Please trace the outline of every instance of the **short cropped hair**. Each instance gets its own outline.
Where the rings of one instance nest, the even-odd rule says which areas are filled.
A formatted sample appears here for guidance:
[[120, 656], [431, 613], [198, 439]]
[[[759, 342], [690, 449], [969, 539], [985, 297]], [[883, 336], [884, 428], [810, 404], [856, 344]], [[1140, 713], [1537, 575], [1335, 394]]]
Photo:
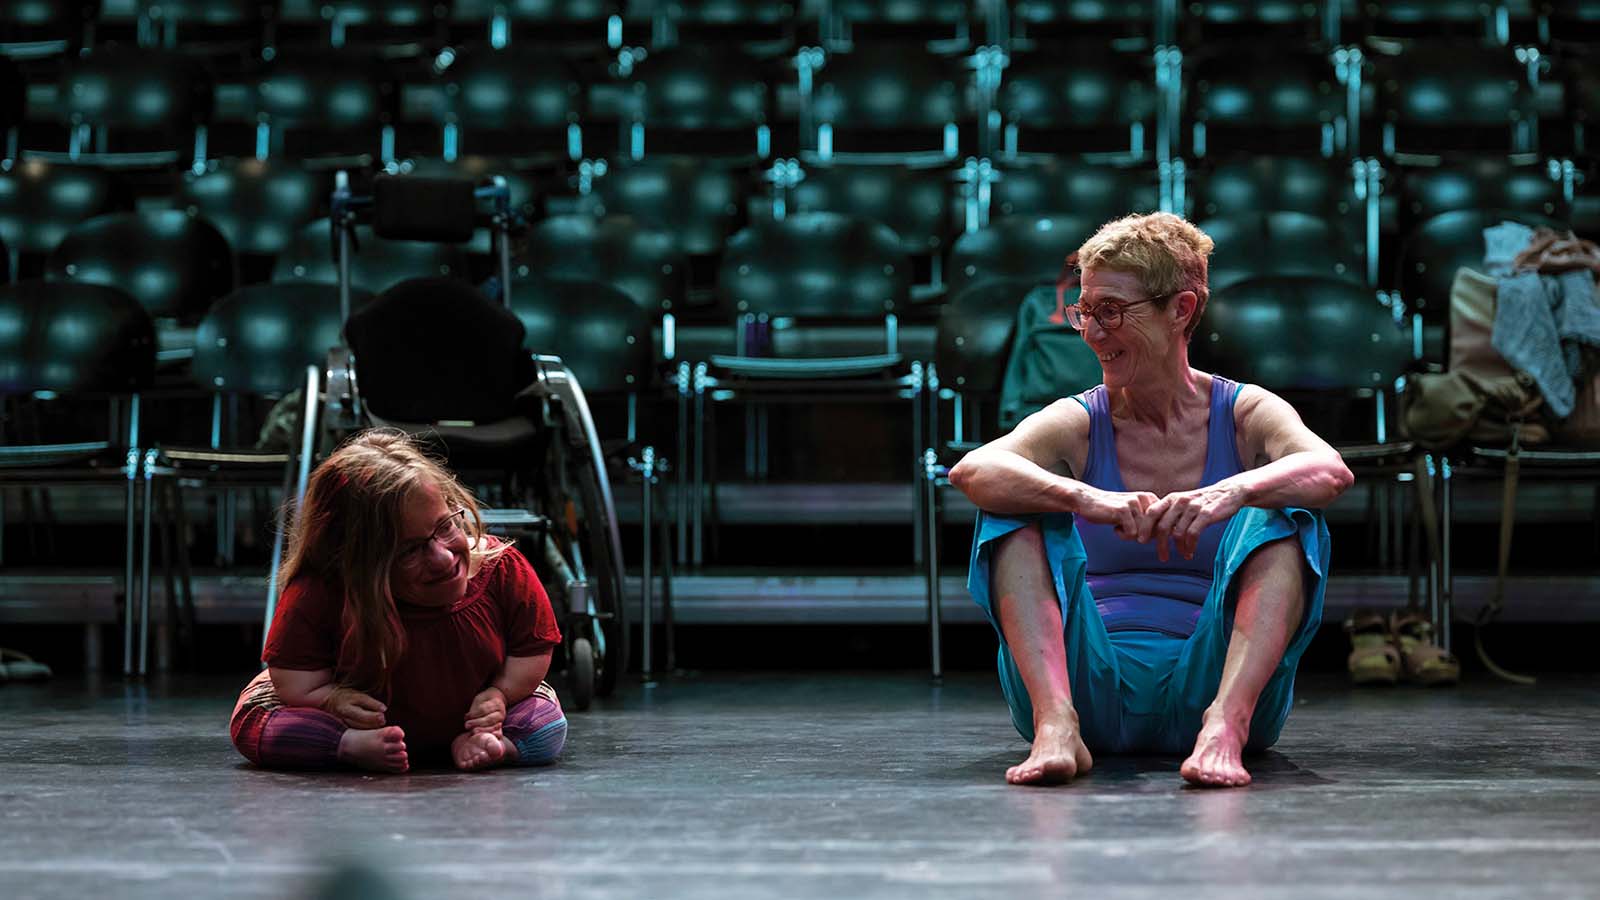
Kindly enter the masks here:
[[1159, 307], [1166, 308], [1173, 294], [1186, 290], [1193, 291], [1197, 298], [1196, 308], [1185, 327], [1185, 338], [1191, 337], [1198, 325], [1209, 295], [1207, 258], [1215, 246], [1212, 239], [1188, 221], [1172, 213], [1159, 212], [1126, 216], [1105, 224], [1079, 248], [1075, 255], [1080, 270], [1101, 269], [1131, 273], [1139, 277], [1149, 293], [1164, 295]]

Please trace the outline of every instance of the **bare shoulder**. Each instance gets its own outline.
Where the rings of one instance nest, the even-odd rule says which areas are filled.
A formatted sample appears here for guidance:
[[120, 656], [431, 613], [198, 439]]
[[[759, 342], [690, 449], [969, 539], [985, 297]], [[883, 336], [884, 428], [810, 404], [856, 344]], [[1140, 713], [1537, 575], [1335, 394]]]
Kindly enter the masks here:
[[1292, 404], [1282, 397], [1259, 385], [1244, 384], [1234, 405], [1234, 420], [1241, 460], [1248, 469], [1273, 461], [1291, 453], [1312, 449], [1331, 449], [1328, 444], [1308, 427]]
[[1081, 471], [1086, 457], [1089, 437], [1090, 416], [1083, 404], [1073, 397], [1060, 399], [1026, 418], [1009, 433], [990, 443], [985, 447], [1013, 452], [1046, 469], [1059, 474], [1071, 474]]

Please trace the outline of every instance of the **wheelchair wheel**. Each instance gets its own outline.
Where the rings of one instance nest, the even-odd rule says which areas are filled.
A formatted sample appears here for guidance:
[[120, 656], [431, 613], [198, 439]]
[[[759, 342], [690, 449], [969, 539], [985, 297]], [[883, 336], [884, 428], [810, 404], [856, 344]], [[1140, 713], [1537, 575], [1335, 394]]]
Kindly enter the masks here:
[[578, 711], [585, 711], [591, 706], [594, 695], [596, 670], [595, 653], [592, 642], [586, 637], [578, 637], [572, 641], [568, 649], [568, 659], [567, 674], [573, 708]]
[[625, 604], [621, 544], [607, 483], [601, 483], [605, 469], [596, 467], [596, 461], [574, 455], [571, 476], [577, 490], [568, 524], [574, 531], [574, 547], [581, 556], [581, 564], [589, 579], [591, 602], [598, 633], [593, 658], [596, 696], [610, 696], [629, 663], [629, 635]]

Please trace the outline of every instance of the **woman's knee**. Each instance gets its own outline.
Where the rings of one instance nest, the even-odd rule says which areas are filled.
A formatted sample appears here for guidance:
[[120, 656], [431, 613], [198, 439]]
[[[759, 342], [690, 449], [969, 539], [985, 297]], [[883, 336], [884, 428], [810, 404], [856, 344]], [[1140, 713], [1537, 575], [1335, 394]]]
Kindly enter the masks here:
[[998, 539], [995, 546], [992, 578], [997, 589], [1009, 586], [1049, 582], [1049, 568], [1042, 528], [1038, 522], [1032, 522]]
[[1299, 540], [1292, 535], [1263, 543], [1252, 551], [1239, 571], [1241, 587], [1252, 585], [1268, 585], [1298, 592], [1303, 589], [1307, 564]]
[[508, 712], [503, 732], [517, 748], [519, 765], [544, 765], [555, 761], [564, 748], [567, 732], [567, 722], [554, 689], [547, 683], [542, 683], [533, 694], [516, 704]]

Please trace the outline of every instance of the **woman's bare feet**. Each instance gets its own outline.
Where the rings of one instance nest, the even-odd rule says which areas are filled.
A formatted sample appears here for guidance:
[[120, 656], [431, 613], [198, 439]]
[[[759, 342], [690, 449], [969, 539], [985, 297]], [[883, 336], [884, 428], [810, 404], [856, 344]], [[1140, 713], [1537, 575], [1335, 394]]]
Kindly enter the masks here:
[[512, 762], [517, 759], [518, 752], [514, 744], [497, 732], [466, 732], [452, 740], [451, 755], [457, 768], [466, 771], [474, 771]]
[[1248, 785], [1253, 780], [1242, 764], [1242, 751], [1249, 734], [1249, 723], [1230, 720], [1219, 712], [1208, 709], [1203, 718], [1203, 723], [1192, 754], [1181, 766], [1180, 773], [1185, 780], [1195, 785], [1209, 787], [1232, 787]]
[[1034, 739], [1029, 757], [1019, 764], [1006, 770], [1006, 779], [1010, 784], [1025, 785], [1043, 785], [1064, 783], [1092, 769], [1093, 759], [1082, 740], [1075, 719], [1066, 723], [1042, 723], [1036, 726]]
[[408, 770], [409, 763], [403, 730], [396, 725], [375, 729], [347, 729], [341, 737], [337, 757], [342, 761], [360, 768], [381, 772], [402, 773]]

